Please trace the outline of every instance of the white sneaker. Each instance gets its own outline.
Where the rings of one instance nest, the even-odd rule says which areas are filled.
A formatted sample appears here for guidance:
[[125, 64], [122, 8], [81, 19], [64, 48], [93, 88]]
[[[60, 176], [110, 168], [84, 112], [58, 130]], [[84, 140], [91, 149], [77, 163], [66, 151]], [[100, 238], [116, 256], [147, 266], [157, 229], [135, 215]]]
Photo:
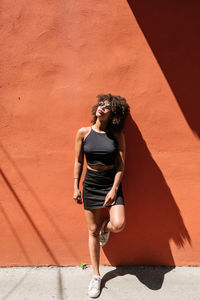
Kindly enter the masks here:
[[[105, 232], [102, 230], [101, 232], [100, 230], [100, 246], [102, 247], [108, 242], [110, 234], [110, 230], [109, 232]], [[107, 219], [103, 222], [102, 227], [104, 230], [105, 225], [109, 222], [109, 219]]]
[[94, 275], [91, 281], [90, 282], [88, 289], [88, 294], [91, 298], [95, 298], [99, 296], [100, 292], [101, 281], [101, 277], [98, 275]]

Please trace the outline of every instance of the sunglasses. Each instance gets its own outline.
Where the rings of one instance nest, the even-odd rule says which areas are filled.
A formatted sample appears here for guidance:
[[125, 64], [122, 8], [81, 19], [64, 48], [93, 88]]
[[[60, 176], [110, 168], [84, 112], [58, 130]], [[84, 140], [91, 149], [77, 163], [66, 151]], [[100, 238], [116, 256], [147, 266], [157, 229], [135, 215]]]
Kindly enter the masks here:
[[101, 101], [97, 104], [102, 107], [103, 105], [105, 109], [111, 110], [111, 105], [110, 104], [106, 104], [102, 101]]

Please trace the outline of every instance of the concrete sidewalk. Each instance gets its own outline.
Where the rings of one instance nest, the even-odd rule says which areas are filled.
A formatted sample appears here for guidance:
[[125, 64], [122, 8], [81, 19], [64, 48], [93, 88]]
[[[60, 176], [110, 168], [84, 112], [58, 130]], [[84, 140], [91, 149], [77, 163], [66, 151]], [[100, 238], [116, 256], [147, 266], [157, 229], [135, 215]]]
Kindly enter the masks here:
[[[113, 300], [125, 300], [134, 299], [143, 300], [160, 299], [175, 300], [179, 299], [184, 300], [200, 300], [200, 267], [178, 267], [174, 268], [166, 267], [117, 267], [101, 266], [102, 284], [102, 291], [98, 299]], [[87, 296], [87, 289], [91, 276], [92, 271], [90, 266], [84, 270], [79, 267], [14, 267], [12, 268], [0, 268], [0, 300], [47, 300], [51, 299], [62, 300], [67, 299], [72, 300], [92, 299]]]

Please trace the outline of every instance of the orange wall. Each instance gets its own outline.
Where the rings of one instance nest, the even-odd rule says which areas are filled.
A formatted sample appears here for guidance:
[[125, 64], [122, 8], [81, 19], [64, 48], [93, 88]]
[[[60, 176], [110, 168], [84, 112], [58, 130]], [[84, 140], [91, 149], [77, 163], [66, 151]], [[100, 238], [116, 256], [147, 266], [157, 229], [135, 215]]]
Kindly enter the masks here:
[[118, 234], [113, 234], [109, 243], [102, 251], [101, 264], [200, 265], [199, 191], [200, 163], [199, 89], [200, 45], [198, 30], [200, 23], [199, 17], [200, 5], [197, 1], [172, 1], [127, 1], [123, 0], [115, 1], [108, 0], [98, 1], [46, 1], [9, 0], [1, 2], [2, 15], [1, 20], [1, 48], [0, 157], [1, 168], [0, 185], [0, 266], [27, 265], [76, 265], [82, 262], [90, 263], [87, 245], [87, 228], [83, 207], [76, 205], [72, 199], [73, 188], [74, 139], [78, 128], [90, 125], [91, 116], [90, 111], [98, 93], [113, 93], [126, 97], [131, 107], [131, 117], [126, 121], [125, 132], [127, 147], [126, 168], [123, 183], [126, 205], [127, 224], [125, 230]]

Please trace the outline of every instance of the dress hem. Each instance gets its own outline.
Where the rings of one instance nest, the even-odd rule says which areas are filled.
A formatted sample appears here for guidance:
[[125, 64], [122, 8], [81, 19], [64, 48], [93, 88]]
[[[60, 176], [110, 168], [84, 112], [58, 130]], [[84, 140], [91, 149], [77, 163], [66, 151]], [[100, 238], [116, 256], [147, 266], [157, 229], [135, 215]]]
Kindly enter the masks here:
[[92, 207], [84, 207], [84, 210], [92, 210], [104, 208], [109, 208], [116, 205], [121, 205], [125, 206], [125, 203], [116, 203], [113, 205], [104, 206]]

